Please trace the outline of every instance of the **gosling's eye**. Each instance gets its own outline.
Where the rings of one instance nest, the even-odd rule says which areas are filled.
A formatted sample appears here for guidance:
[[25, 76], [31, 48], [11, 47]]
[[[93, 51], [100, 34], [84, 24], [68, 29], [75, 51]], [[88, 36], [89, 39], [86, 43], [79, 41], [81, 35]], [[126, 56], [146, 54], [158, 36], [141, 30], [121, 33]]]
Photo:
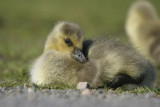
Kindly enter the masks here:
[[68, 37], [67, 39], [66, 37], [65, 42], [69, 47], [72, 46], [72, 43], [70, 39]]

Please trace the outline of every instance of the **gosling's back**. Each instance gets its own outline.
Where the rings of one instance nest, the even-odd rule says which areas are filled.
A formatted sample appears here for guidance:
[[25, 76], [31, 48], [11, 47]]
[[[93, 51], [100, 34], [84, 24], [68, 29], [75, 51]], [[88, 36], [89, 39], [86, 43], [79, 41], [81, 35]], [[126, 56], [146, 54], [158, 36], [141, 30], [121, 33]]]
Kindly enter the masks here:
[[95, 61], [99, 74], [98, 72], [97, 77], [94, 78], [94, 82], [98, 81], [100, 76], [103, 81], [105, 84], [105, 81], [109, 84], [113, 82], [117, 77], [118, 76], [122, 74], [129, 77], [130, 82], [129, 83], [125, 82], [123, 82], [126, 79], [127, 82], [127, 79], [126, 77], [122, 77], [124, 78], [123, 81], [119, 80], [118, 81], [117, 83], [112, 86], [113, 87], [118, 87], [120, 84], [122, 87], [122, 84], [135, 84], [138, 86], [146, 86], [150, 87], [152, 86], [154, 82], [156, 77], [156, 73], [154, 68], [149, 61], [148, 61], [142, 56], [133, 49], [130, 47], [125, 45], [118, 41], [113, 39], [114, 38], [105, 38], [101, 37], [103, 38], [96, 38], [92, 40], [86, 41], [86, 43], [84, 43], [84, 45], [88, 45], [88, 48], [85, 48], [84, 52], [88, 52], [88, 59], [91, 61]]

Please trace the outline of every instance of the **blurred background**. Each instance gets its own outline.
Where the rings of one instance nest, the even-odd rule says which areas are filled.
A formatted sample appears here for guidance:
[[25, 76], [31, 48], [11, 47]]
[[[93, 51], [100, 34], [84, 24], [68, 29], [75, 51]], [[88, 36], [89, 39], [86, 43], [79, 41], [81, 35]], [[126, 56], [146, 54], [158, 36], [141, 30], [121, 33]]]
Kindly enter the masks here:
[[[115, 36], [127, 44], [128, 40], [124, 30], [124, 26], [127, 12], [129, 7], [135, 0], [75, 0], [0, 0], [0, 81], [0, 85], [7, 84], [16, 84], [17, 81], [23, 83], [28, 81], [28, 69], [32, 61], [42, 53], [45, 40], [47, 36], [57, 21], [65, 20], [77, 23], [83, 29], [85, 38], [91, 38], [97, 35], [102, 34], [110, 34]], [[159, 14], [160, 12], [160, 0], [150, 0], [156, 9]]]

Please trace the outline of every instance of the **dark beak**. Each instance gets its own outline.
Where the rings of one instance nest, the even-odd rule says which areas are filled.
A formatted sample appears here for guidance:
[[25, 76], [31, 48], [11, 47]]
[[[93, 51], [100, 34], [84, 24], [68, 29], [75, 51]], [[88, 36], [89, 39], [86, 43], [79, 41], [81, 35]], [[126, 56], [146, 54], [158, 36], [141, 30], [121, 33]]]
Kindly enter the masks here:
[[76, 49], [72, 55], [71, 54], [72, 58], [73, 58], [78, 61], [82, 63], [87, 61], [84, 55], [80, 50]]

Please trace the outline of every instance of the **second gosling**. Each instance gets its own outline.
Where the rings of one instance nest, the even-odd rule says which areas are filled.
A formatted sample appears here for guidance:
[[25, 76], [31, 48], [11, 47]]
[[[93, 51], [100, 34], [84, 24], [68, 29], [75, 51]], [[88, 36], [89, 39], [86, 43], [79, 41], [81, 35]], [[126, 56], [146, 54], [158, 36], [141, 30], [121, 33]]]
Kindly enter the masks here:
[[130, 8], [128, 12], [126, 23], [126, 32], [132, 43], [135, 48], [136, 49], [144, 56], [151, 61], [154, 65], [159, 66], [160, 66], [160, 20], [155, 9], [154, 8], [151, 4], [150, 2], [146, 1], [136, 1]]

